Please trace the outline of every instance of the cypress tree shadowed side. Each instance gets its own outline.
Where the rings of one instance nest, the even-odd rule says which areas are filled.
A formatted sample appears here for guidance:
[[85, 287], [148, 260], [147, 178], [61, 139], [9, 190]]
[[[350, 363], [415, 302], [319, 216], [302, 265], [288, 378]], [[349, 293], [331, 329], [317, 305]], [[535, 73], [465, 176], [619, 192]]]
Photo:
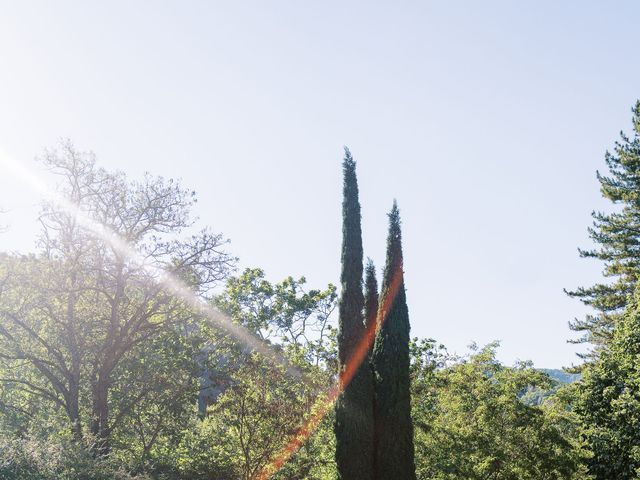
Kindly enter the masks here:
[[[360, 206], [358, 196], [358, 188], [354, 161], [346, 146], [343, 164], [343, 228], [341, 285], [342, 289], [339, 306], [338, 350], [341, 380], [346, 365], [354, 353], [365, 332], [363, 319], [364, 299], [362, 290], [363, 258]], [[350, 382], [343, 387], [335, 406], [336, 417], [334, 425], [336, 440], [336, 458], [338, 477], [343, 480], [373, 480], [373, 376], [366, 359], [358, 368]]]
[[[365, 329], [368, 333], [371, 329], [375, 329], [375, 324], [377, 316], [379, 296], [378, 289], [378, 285], [376, 277], [375, 267], [372, 260], [368, 259], [367, 265], [365, 269]], [[373, 342], [370, 348], [370, 351], [373, 347]]]
[[379, 305], [377, 331], [372, 357], [372, 363], [374, 370], [374, 411], [375, 433], [374, 439], [375, 457], [375, 479], [380, 480], [389, 480], [393, 479], [416, 480], [414, 458], [413, 431], [411, 417], [410, 394], [409, 352], [410, 328], [403, 273], [403, 260], [399, 211], [395, 200], [389, 216], [389, 230], [387, 242], [387, 254]]

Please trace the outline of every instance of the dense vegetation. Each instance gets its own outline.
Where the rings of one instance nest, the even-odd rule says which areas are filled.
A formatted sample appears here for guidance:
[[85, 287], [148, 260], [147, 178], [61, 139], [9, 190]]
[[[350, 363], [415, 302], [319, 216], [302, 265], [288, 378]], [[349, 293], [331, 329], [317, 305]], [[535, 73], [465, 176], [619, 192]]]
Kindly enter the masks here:
[[[58, 177], [57, 191], [66, 200], [43, 203], [37, 252], [0, 252], [0, 479], [290, 479], [381, 478], [533, 480], [562, 479], [640, 479], [640, 288], [637, 283], [640, 260], [640, 102], [633, 110], [633, 137], [624, 137], [606, 157], [609, 174], [599, 175], [603, 195], [620, 207], [611, 213], [596, 212], [591, 235], [598, 247], [582, 254], [602, 260], [612, 282], [571, 292], [595, 308], [598, 314], [574, 324], [596, 348], [578, 375], [555, 370], [541, 371], [526, 362], [507, 367], [496, 360], [497, 343], [473, 348], [465, 356], [454, 356], [432, 339], [409, 338], [409, 308], [405, 298], [399, 210], [395, 204], [390, 215], [387, 257], [379, 291], [374, 264], [364, 265], [355, 163], [348, 150], [343, 164], [344, 179], [341, 297], [333, 285], [309, 289], [306, 279], [289, 277], [274, 283], [260, 267], [240, 271], [224, 236], [196, 224], [190, 215], [196, 196], [176, 181], [150, 176], [131, 181], [124, 173], [102, 170], [90, 153], [80, 152], [67, 143], [44, 156], [43, 165]], [[360, 358], [348, 375], [350, 359]]]

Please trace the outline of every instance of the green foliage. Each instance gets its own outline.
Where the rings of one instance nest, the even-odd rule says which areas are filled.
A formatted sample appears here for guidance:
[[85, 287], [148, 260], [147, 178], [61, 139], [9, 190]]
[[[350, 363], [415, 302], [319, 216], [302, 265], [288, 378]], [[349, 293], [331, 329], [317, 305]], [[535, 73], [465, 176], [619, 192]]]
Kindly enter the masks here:
[[395, 202], [389, 216], [389, 230], [387, 244], [387, 253], [378, 318], [378, 324], [372, 358], [375, 380], [374, 412], [375, 428], [375, 477], [382, 480], [392, 478], [412, 479], [416, 477], [414, 461], [413, 429], [411, 415], [410, 390], [410, 326], [405, 292], [399, 211]]
[[25, 438], [0, 438], [0, 478], [10, 480], [142, 480], [151, 480], [146, 475], [133, 475], [125, 469], [122, 465], [110, 458], [96, 458], [82, 445], [62, 435], [45, 441], [33, 437]]
[[275, 366], [256, 354], [251, 354], [232, 372], [230, 385], [209, 408], [203, 420], [193, 420], [189, 429], [184, 431], [177, 444], [160, 444], [154, 453], [154, 462], [163, 462], [174, 469], [171, 478], [198, 479], [252, 479], [265, 472], [270, 472], [278, 479], [304, 478], [317, 480], [335, 478], [334, 449], [333, 435], [331, 431], [331, 417], [324, 419], [319, 427], [279, 472], [274, 472], [271, 464], [285, 448], [311, 413], [313, 405], [319, 393], [327, 389], [332, 379], [328, 372], [322, 368], [310, 364], [302, 357], [290, 358], [291, 362], [303, 371], [305, 383], [288, 375], [283, 367]]
[[[343, 227], [341, 284], [342, 289], [339, 306], [338, 352], [340, 375], [344, 373], [359, 344], [364, 340], [364, 298], [362, 289], [363, 277], [363, 253], [360, 208], [355, 162], [346, 147], [343, 165]], [[367, 361], [359, 364], [351, 380], [344, 387], [337, 400], [335, 408], [336, 461], [340, 478], [346, 480], [371, 480], [373, 476], [373, 377]]]
[[135, 354], [126, 358], [121, 369], [116, 370], [114, 376], [117, 381], [111, 395], [112, 404], [118, 408], [117, 413], [127, 410], [112, 432], [112, 440], [113, 456], [136, 470], [149, 471], [156, 470], [163, 460], [157, 455], [163, 446], [180, 437], [183, 431], [191, 426], [191, 420], [195, 415], [195, 405], [199, 388], [198, 381], [201, 366], [195, 361], [205, 342], [203, 338], [193, 332], [189, 335], [173, 330], [156, 337], [142, 348], [136, 349]]
[[615, 478], [623, 480], [640, 478], [640, 287], [633, 295], [624, 315], [616, 325], [610, 347], [607, 351], [602, 352], [598, 360], [584, 370], [583, 380], [577, 386], [578, 393], [575, 408], [582, 421], [585, 441], [591, 453], [587, 463], [590, 473], [598, 480]]
[[[110, 397], [116, 416], [121, 418], [111, 433], [111, 451], [108, 457], [97, 459], [90, 453], [91, 435], [86, 431], [82, 443], [70, 441], [65, 413], [48, 402], [21, 389], [19, 384], [9, 383], [0, 391], [0, 435], [7, 443], [4, 460], [5, 470], [18, 478], [76, 478], [74, 472], [94, 471], [87, 479], [123, 478], [127, 471], [160, 479], [248, 479], [269, 466], [308, 418], [318, 397], [328, 390], [335, 379], [336, 366], [335, 331], [326, 322], [336, 303], [335, 289], [331, 284], [324, 290], [303, 290], [304, 281], [288, 278], [277, 284], [268, 283], [260, 269], [247, 269], [242, 275], [229, 279], [224, 290], [214, 301], [232, 315], [233, 320], [255, 326], [257, 335], [261, 332], [272, 332], [274, 344], [303, 377], [292, 376], [285, 368], [233, 343], [225, 335], [213, 332], [203, 323], [195, 331], [191, 323], [184, 324], [184, 329], [165, 329], [124, 357], [113, 373], [114, 382]], [[329, 415], [274, 478], [330, 479], [336, 477], [334, 457], [335, 445], [332, 429], [333, 416]], [[199, 376], [203, 369], [222, 369], [226, 386], [201, 420], [195, 407]], [[41, 449], [43, 445], [55, 445], [63, 437], [66, 447]], [[34, 435], [40, 447], [29, 450], [36, 440], [22, 441]]]
[[[257, 269], [247, 269], [238, 276], [229, 279], [224, 290], [214, 298], [215, 304], [230, 315], [233, 321], [241, 323], [280, 350], [301, 377], [292, 376], [286, 368], [232, 343], [223, 335], [216, 335], [213, 344], [199, 356], [202, 366], [221, 381], [219, 394], [206, 410], [206, 414], [201, 421], [191, 417], [191, 425], [176, 437], [178, 443], [163, 440], [150, 452], [149, 463], [155, 465], [155, 471], [177, 478], [212, 479], [250, 479], [265, 471], [271, 471], [271, 462], [280, 454], [308, 417], [318, 396], [328, 389], [335, 377], [335, 330], [327, 326], [328, 316], [335, 307], [335, 288], [330, 284], [326, 290], [304, 290], [305, 279], [294, 280], [289, 277], [282, 282], [274, 284], [265, 279], [264, 271]], [[274, 472], [274, 478], [303, 478], [316, 479], [335, 478], [334, 445], [331, 427], [332, 418], [327, 418], [278, 473]]]
[[602, 283], [589, 287], [582, 287], [568, 293], [595, 309], [600, 314], [575, 321], [571, 325], [574, 330], [585, 333], [582, 341], [586, 341], [599, 345], [606, 344], [610, 340], [615, 321], [623, 310], [627, 300], [640, 276], [640, 258], [638, 251], [640, 244], [640, 101], [633, 107], [633, 136], [629, 137], [621, 132], [621, 140], [615, 143], [614, 152], [606, 152], [605, 159], [609, 171], [607, 175], [597, 174], [602, 195], [618, 207], [613, 213], [593, 212], [593, 226], [589, 228], [589, 235], [597, 247], [590, 250], [580, 250], [581, 257], [595, 258], [604, 262], [604, 276], [613, 279], [613, 283]]
[[313, 289], [305, 291], [306, 279], [302, 277], [296, 280], [289, 276], [279, 283], [272, 283], [266, 280], [264, 270], [257, 268], [247, 268], [237, 277], [229, 278], [223, 292], [214, 298], [214, 304], [222, 311], [228, 314], [234, 322], [241, 324], [263, 340], [275, 342], [285, 348], [303, 346], [308, 360], [314, 364], [324, 363], [334, 367], [336, 360], [326, 348], [325, 340], [332, 335], [332, 327], [329, 322], [330, 316], [335, 309], [337, 296], [335, 285], [329, 284], [325, 290]]
[[564, 403], [552, 401], [546, 408], [526, 406], [519, 398], [523, 390], [531, 386], [548, 388], [553, 384], [546, 375], [524, 364], [512, 368], [504, 367], [495, 358], [495, 344], [476, 352], [470, 358], [448, 364], [450, 360], [434, 344], [423, 343], [421, 348], [414, 347], [413, 384], [413, 412], [416, 430], [415, 436], [418, 478], [441, 480], [501, 479], [508, 480], [585, 479], [579, 468], [580, 453], [574, 440], [576, 436], [574, 421]]

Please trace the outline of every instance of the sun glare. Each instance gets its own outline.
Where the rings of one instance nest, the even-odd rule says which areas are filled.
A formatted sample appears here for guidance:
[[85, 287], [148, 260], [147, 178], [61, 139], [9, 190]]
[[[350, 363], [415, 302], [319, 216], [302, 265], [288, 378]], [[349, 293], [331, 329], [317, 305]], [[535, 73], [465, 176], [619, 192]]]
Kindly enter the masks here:
[[[266, 480], [283, 468], [283, 467], [315, 431], [338, 398], [341, 393], [351, 381], [366, 358], [374, 342], [377, 328], [376, 322], [370, 322], [364, 336], [358, 344], [352, 356], [348, 359], [338, 380], [325, 394], [321, 395], [315, 403], [307, 420], [290, 439], [285, 446], [256, 477], [259, 480]], [[403, 275], [402, 264], [399, 264], [393, 273], [388, 292], [381, 306], [381, 322], [385, 321], [401, 285]]]
[[259, 339], [244, 327], [233, 322], [229, 317], [201, 299], [183, 282], [169, 273], [154, 266], [145, 263], [142, 255], [115, 232], [93, 219], [77, 205], [58, 194], [48, 186], [46, 182], [0, 149], [0, 169], [22, 182], [35, 192], [73, 216], [80, 225], [107, 244], [120, 255], [144, 268], [157, 279], [158, 283], [195, 310], [205, 315], [218, 328], [229, 334], [239, 343], [257, 352], [276, 363], [284, 367], [289, 375], [298, 378], [302, 378], [301, 372], [290, 364], [287, 360], [269, 345]]

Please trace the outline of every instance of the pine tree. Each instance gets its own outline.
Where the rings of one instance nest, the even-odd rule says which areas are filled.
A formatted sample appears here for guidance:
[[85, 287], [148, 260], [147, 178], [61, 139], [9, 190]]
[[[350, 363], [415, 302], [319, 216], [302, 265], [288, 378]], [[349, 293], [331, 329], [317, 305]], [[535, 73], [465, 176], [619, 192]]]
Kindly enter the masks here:
[[386, 261], [377, 320], [377, 330], [372, 357], [374, 372], [374, 414], [375, 434], [374, 438], [375, 456], [375, 478], [379, 480], [401, 479], [412, 480], [416, 478], [415, 472], [413, 438], [410, 398], [410, 363], [409, 340], [410, 326], [405, 293], [399, 210], [395, 201], [389, 216], [389, 228]]
[[640, 431], [638, 424], [640, 417], [640, 284], [629, 299], [626, 311], [616, 323], [611, 341], [607, 350], [602, 352], [596, 361], [584, 368], [582, 381], [578, 384], [574, 405], [575, 410], [581, 420], [584, 443], [591, 452], [586, 459], [589, 472], [595, 480], [626, 480], [637, 479], [640, 468]]
[[622, 207], [613, 213], [593, 212], [593, 226], [588, 229], [590, 237], [598, 247], [591, 250], [580, 250], [580, 256], [587, 258], [595, 258], [604, 262], [603, 276], [614, 280], [610, 283], [600, 283], [590, 287], [582, 287], [567, 293], [595, 309], [599, 313], [571, 323], [571, 328], [584, 334], [578, 342], [589, 342], [596, 345], [605, 345], [609, 343], [615, 322], [624, 310], [627, 300], [640, 276], [640, 101], [633, 107], [633, 138], [621, 133], [621, 140], [615, 143], [614, 152], [606, 152], [605, 159], [609, 172], [608, 176], [597, 173], [602, 195], [613, 203]]
[[[339, 478], [345, 480], [371, 480], [373, 476], [373, 376], [367, 361], [359, 363], [351, 361], [364, 338], [365, 331], [363, 314], [364, 298], [362, 289], [363, 259], [360, 206], [358, 196], [358, 188], [354, 160], [346, 147], [343, 168], [344, 181], [343, 188], [343, 230], [341, 283], [342, 289], [339, 307], [338, 351], [340, 366], [341, 393], [337, 400], [335, 409], [336, 413], [334, 428], [336, 439], [336, 460]], [[351, 379], [349, 372], [355, 370]]]

